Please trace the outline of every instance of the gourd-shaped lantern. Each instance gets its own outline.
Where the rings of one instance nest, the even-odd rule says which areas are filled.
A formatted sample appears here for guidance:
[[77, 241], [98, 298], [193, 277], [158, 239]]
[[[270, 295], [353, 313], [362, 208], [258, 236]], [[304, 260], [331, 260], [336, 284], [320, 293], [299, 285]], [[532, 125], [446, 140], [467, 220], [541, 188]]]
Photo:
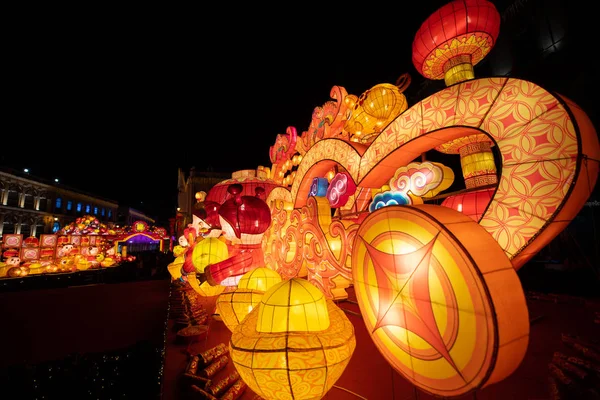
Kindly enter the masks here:
[[[492, 49], [498, 37], [501, 18], [495, 6], [487, 0], [456, 0], [445, 5], [435, 12], [422, 24], [415, 37], [412, 47], [412, 57], [414, 66], [424, 77], [435, 80], [443, 78], [448, 86], [474, 78], [473, 66], [480, 62]], [[462, 171], [467, 189], [496, 184], [497, 180], [496, 168], [492, 151], [493, 142], [486, 134], [477, 134], [464, 136], [438, 146], [436, 150], [448, 154], [460, 154]]]
[[187, 275], [188, 282], [195, 292], [204, 297], [211, 297], [220, 295], [224, 291], [226, 287], [221, 285], [217, 285], [211, 286], [208, 282], [204, 281], [205, 282], [200, 283], [197, 277], [195, 271]]
[[217, 311], [225, 325], [232, 331], [238, 326], [260, 301], [263, 295], [268, 289], [276, 284], [281, 282], [281, 276], [275, 271], [269, 268], [263, 267], [259, 267], [244, 274], [239, 281], [237, 289], [233, 291], [224, 293], [219, 296], [216, 303]]
[[282, 282], [270, 288], [263, 296], [260, 302], [236, 329], [232, 333], [230, 344], [230, 354], [236, 369], [246, 384], [257, 394], [266, 400], [276, 399], [283, 400], [322, 399], [345, 370], [356, 346], [354, 327], [342, 310], [313, 285], [302, 278], [294, 278]]

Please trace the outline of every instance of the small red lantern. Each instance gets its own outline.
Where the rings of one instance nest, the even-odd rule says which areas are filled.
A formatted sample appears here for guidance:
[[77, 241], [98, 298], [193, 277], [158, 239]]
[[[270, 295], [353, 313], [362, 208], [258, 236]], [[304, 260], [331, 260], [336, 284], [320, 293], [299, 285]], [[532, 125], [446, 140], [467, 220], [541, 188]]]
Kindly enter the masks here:
[[451, 196], [445, 198], [441, 205], [463, 213], [478, 222], [487, 208], [493, 196], [496, 189], [494, 188], [488, 188], [490, 189], [479, 190]]

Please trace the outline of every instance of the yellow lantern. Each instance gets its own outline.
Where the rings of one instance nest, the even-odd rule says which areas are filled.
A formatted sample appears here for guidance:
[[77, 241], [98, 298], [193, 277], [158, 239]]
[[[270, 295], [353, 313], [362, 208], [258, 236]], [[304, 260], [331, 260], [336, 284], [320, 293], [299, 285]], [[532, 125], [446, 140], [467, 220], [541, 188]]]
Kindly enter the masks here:
[[212, 286], [205, 281], [201, 285], [197, 278], [196, 273], [189, 273], [187, 276], [188, 282], [195, 292], [204, 297], [208, 297], [217, 296], [221, 294], [225, 290], [225, 286], [220, 285], [216, 285]]
[[222, 320], [229, 330], [233, 331], [246, 317], [260, 301], [265, 292], [261, 291], [242, 289], [238, 289], [233, 291], [220, 294], [217, 299], [216, 306], [217, 312], [221, 317]]
[[220, 262], [228, 258], [228, 251], [226, 243], [217, 238], [209, 237], [197, 242], [194, 246], [192, 256], [192, 261], [197, 273], [202, 273], [207, 265]]
[[244, 319], [260, 301], [263, 295], [268, 289], [276, 284], [281, 282], [281, 276], [275, 271], [265, 267], [259, 267], [244, 274], [239, 281], [237, 289], [220, 295], [216, 304], [218, 313], [227, 327], [232, 331], [235, 327], [241, 323]]
[[181, 271], [184, 261], [184, 256], [183, 254], [179, 256], [176, 259], [168, 265], [167, 268], [172, 277], [173, 280], [176, 280], [182, 277]]
[[244, 381], [253, 391], [264, 399], [291, 400], [322, 399], [344, 371], [354, 351], [356, 344], [354, 327], [344, 313], [332, 300], [326, 299], [323, 293], [309, 282], [301, 278], [293, 278], [274, 285], [264, 294], [258, 306], [253, 309], [232, 333], [230, 344], [230, 355], [236, 369]]
[[250, 289], [265, 292], [274, 285], [282, 281], [281, 277], [278, 272], [266, 267], [259, 267], [243, 275], [238, 284], [238, 289]]

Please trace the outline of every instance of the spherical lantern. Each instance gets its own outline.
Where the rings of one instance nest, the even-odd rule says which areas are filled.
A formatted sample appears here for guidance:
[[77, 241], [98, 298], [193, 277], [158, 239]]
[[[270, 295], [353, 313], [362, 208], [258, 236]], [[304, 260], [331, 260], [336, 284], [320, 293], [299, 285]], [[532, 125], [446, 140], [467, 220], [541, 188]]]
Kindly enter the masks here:
[[495, 188], [480, 190], [450, 196], [445, 198], [441, 205], [463, 213], [478, 222], [487, 208], [494, 194]]
[[194, 246], [192, 254], [192, 262], [197, 273], [203, 273], [207, 265], [218, 263], [228, 258], [228, 249], [226, 244], [218, 238], [209, 237], [197, 242]]
[[341, 309], [328, 299], [313, 285], [301, 278], [294, 278], [282, 282], [272, 287], [266, 292], [257, 306], [232, 333], [230, 344], [230, 353], [236, 369], [246, 384], [257, 394], [266, 400], [277, 399], [291, 399], [298, 400], [323, 398], [344, 371], [354, 351], [356, 344], [354, 327]]
[[282, 281], [281, 277], [278, 272], [266, 267], [259, 267], [243, 275], [238, 284], [238, 289], [248, 289], [266, 292], [269, 288]]
[[482, 60], [495, 45], [499, 32], [501, 18], [493, 3], [486, 0], [455, 0], [445, 5], [432, 14], [422, 25], [416, 34], [412, 47], [412, 58], [414, 66], [424, 77], [435, 80], [444, 78], [447, 86], [463, 81], [474, 78], [473, 66]]

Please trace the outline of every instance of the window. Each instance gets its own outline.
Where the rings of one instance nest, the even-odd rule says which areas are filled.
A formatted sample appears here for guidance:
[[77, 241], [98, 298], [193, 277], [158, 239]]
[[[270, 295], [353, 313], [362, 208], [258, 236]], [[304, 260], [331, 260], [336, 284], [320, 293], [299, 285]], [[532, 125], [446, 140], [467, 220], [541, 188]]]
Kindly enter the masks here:
[[77, 212], [81, 212], [82, 210], [82, 203], [77, 203], [77, 207], [76, 210]]
[[98, 208], [96, 207], [94, 207], [94, 215], [97, 215], [98, 213]]
[[108, 212], [108, 218], [111, 218], [112, 214], [112, 210], [109, 209]]
[[101, 216], [104, 217], [105, 215], [105, 210], [103, 207], [101, 210]]
[[58, 221], [55, 221], [53, 225], [52, 232], [52, 233], [56, 233], [60, 228], [60, 225]]
[[67, 201], [67, 203], [66, 207], [67, 211], [71, 211], [72, 209], [72, 201]]
[[85, 208], [85, 213], [90, 213], [90, 210], [91, 208], [89, 204], [87, 204]]
[[62, 199], [59, 197], [57, 197], [55, 203], [55, 207], [56, 209], [60, 209], [62, 205]]

